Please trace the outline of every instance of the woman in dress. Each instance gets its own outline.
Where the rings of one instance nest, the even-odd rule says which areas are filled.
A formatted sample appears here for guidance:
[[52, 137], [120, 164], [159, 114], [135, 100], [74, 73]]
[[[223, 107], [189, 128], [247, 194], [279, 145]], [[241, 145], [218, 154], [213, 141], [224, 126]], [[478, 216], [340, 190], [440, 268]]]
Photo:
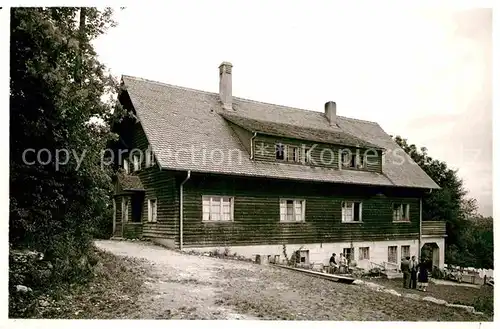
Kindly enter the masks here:
[[428, 280], [429, 269], [429, 265], [427, 260], [423, 260], [425, 261], [419, 263], [417, 267], [419, 271], [418, 276], [418, 290], [423, 291], [425, 292], [427, 288], [429, 279]]

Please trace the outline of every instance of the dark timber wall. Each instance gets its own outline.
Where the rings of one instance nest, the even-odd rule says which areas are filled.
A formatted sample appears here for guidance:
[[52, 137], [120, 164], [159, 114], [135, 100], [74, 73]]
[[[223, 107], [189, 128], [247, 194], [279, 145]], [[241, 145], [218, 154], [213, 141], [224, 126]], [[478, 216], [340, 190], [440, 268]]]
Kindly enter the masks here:
[[[307, 243], [399, 239], [418, 239], [419, 225], [419, 196], [415, 191], [351, 186], [338, 184], [316, 184], [303, 182], [283, 181], [216, 176], [204, 176], [194, 174], [185, 186], [184, 201], [184, 246], [195, 246], [261, 244]], [[234, 196], [234, 222], [202, 222], [202, 198], [204, 194]], [[302, 198], [306, 200], [305, 222], [291, 223], [280, 223], [279, 202], [280, 197], [293, 198]], [[363, 223], [341, 223], [341, 204], [343, 200], [363, 201]], [[396, 202], [410, 203], [410, 223], [392, 223], [392, 205]], [[386, 194], [384, 196], [376, 196], [378, 192]]]
[[[135, 193], [143, 193], [142, 214], [141, 219], [142, 225], [133, 224], [127, 225], [124, 229], [124, 237], [126, 234], [130, 237], [140, 237], [170, 239], [175, 239], [174, 235], [178, 230], [178, 223], [175, 219], [179, 217], [178, 210], [178, 193], [175, 186], [176, 182], [173, 172], [162, 171], [155, 163], [153, 166], [146, 168], [145, 156], [148, 143], [146, 136], [139, 122], [126, 126], [127, 130], [121, 133], [123, 144], [121, 148], [128, 151], [121, 155], [129, 159], [131, 174], [139, 176], [145, 191]], [[148, 222], [148, 199], [157, 199], [157, 222]], [[133, 151], [134, 149], [142, 151], [141, 168], [138, 172], [132, 172], [133, 168], [133, 164], [132, 157], [130, 153], [139, 155], [139, 151]], [[122, 214], [117, 212], [117, 224]], [[117, 209], [121, 210], [121, 204], [117, 201]], [[129, 218], [131, 213], [131, 209], [129, 209]]]

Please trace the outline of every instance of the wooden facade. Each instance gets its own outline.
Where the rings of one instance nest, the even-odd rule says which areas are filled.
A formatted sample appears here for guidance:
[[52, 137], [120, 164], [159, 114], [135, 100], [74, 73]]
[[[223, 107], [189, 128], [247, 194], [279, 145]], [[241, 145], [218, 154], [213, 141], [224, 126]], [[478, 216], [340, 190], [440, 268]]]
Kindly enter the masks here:
[[[229, 245], [296, 244], [367, 241], [406, 240], [418, 239], [420, 230], [420, 199], [425, 191], [420, 189], [368, 186], [299, 181], [197, 173], [193, 173], [184, 186], [183, 247], [216, 246]], [[129, 120], [120, 127], [121, 142], [116, 148], [122, 150], [122, 157], [129, 158], [129, 151], [136, 149], [141, 150], [141, 170], [129, 173], [139, 178], [143, 188], [135, 190], [117, 188], [115, 196], [116, 207], [114, 235], [130, 238], [152, 238], [169, 240], [179, 248], [180, 226], [180, 184], [186, 177], [186, 172], [163, 170], [155, 163], [147, 168], [145, 154], [149, 146], [146, 135], [139, 122]], [[233, 130], [242, 143], [249, 152], [253, 147], [254, 161], [275, 161], [275, 143], [300, 147], [305, 142], [301, 141], [258, 134], [250, 145], [252, 134], [244, 129], [234, 126]], [[204, 195], [226, 196], [233, 198], [233, 220], [225, 222], [207, 222], [202, 220], [202, 199]], [[280, 222], [280, 202], [281, 198], [305, 200], [305, 222]], [[345, 147], [316, 144], [311, 156], [321, 165], [339, 169], [338, 149]], [[362, 203], [362, 222], [342, 222], [342, 201], [356, 201]], [[408, 203], [410, 220], [406, 222], [393, 222], [393, 204]], [[374, 157], [370, 158], [370, 164], [359, 170], [382, 172], [382, 153], [378, 150]], [[155, 222], [149, 221], [148, 210], [148, 200], [156, 200], [157, 217]], [[128, 217], [123, 219], [122, 208], [123, 197], [128, 199]], [[322, 152], [333, 156], [329, 165], [319, 159]], [[424, 230], [441, 232], [441, 228], [427, 225]], [[259, 153], [259, 147], [268, 148], [269, 154]], [[316, 143], [305, 143], [310, 147]], [[328, 147], [331, 151], [324, 152]]]
[[[415, 191], [405, 191], [393, 189], [369, 188], [362, 188], [349, 185], [267, 180], [263, 179], [194, 174], [184, 187], [184, 246], [246, 245], [269, 244], [326, 243], [330, 242], [397, 239], [418, 239], [419, 231], [419, 194]], [[229, 222], [202, 222], [202, 195], [218, 195], [234, 197], [234, 220]], [[305, 199], [305, 222], [280, 222], [280, 211], [279, 202], [280, 198]], [[342, 223], [341, 218], [341, 201], [362, 201], [362, 223]], [[410, 222], [393, 222], [392, 203], [406, 203], [410, 205]]]

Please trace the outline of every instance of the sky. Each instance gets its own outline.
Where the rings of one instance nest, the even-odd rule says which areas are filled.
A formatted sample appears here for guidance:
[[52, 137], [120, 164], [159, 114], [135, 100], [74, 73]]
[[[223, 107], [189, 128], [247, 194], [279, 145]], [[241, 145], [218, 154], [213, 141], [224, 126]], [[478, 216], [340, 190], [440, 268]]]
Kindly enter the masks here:
[[233, 64], [233, 95], [265, 102], [324, 112], [324, 102], [336, 101], [338, 115], [378, 122], [388, 134], [402, 136], [419, 147], [425, 146], [432, 157], [446, 162], [452, 168], [457, 169], [471, 197], [478, 199], [479, 211], [486, 216], [492, 215], [492, 13], [489, 9], [452, 10], [370, 7], [347, 8], [331, 2], [270, 2], [234, 2], [224, 1], [196, 2], [165, 1], [162, 5], [128, 7], [115, 15], [118, 25], [96, 41], [95, 46], [101, 60], [117, 76], [125, 74], [201, 90], [218, 92], [218, 65], [226, 60]]

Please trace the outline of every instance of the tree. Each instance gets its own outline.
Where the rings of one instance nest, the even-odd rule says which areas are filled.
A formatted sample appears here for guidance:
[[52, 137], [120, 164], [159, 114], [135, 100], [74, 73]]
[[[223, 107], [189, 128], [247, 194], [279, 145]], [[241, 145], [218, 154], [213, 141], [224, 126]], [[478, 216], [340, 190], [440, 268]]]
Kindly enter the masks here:
[[447, 250], [445, 254], [447, 263], [465, 266], [476, 266], [483, 267], [487, 265], [492, 267], [493, 258], [492, 219], [490, 228], [488, 220], [481, 219], [477, 212], [477, 200], [467, 197], [467, 192], [463, 185], [463, 180], [459, 178], [457, 171], [449, 168], [446, 163], [432, 158], [428, 155], [426, 147], [418, 148], [413, 144], [409, 144], [406, 139], [396, 136], [395, 141], [441, 188], [425, 195], [422, 202], [423, 220], [441, 220], [446, 221], [447, 236], [446, 241]]
[[[65, 259], [66, 265], [78, 259], [89, 250], [92, 232], [98, 221], [111, 218], [109, 211], [111, 182], [109, 169], [101, 166], [101, 152], [115, 136], [110, 131], [108, 123], [112, 120], [114, 103], [102, 101], [103, 96], [117, 91], [117, 83], [98, 60], [91, 42], [116, 23], [112, 20], [112, 9], [85, 8], [85, 22], [77, 23], [79, 8], [15, 8], [11, 9], [10, 86], [10, 243], [13, 248], [28, 247], [45, 253], [50, 257]], [[58, 271], [61, 276], [65, 276], [65, 271]]]

